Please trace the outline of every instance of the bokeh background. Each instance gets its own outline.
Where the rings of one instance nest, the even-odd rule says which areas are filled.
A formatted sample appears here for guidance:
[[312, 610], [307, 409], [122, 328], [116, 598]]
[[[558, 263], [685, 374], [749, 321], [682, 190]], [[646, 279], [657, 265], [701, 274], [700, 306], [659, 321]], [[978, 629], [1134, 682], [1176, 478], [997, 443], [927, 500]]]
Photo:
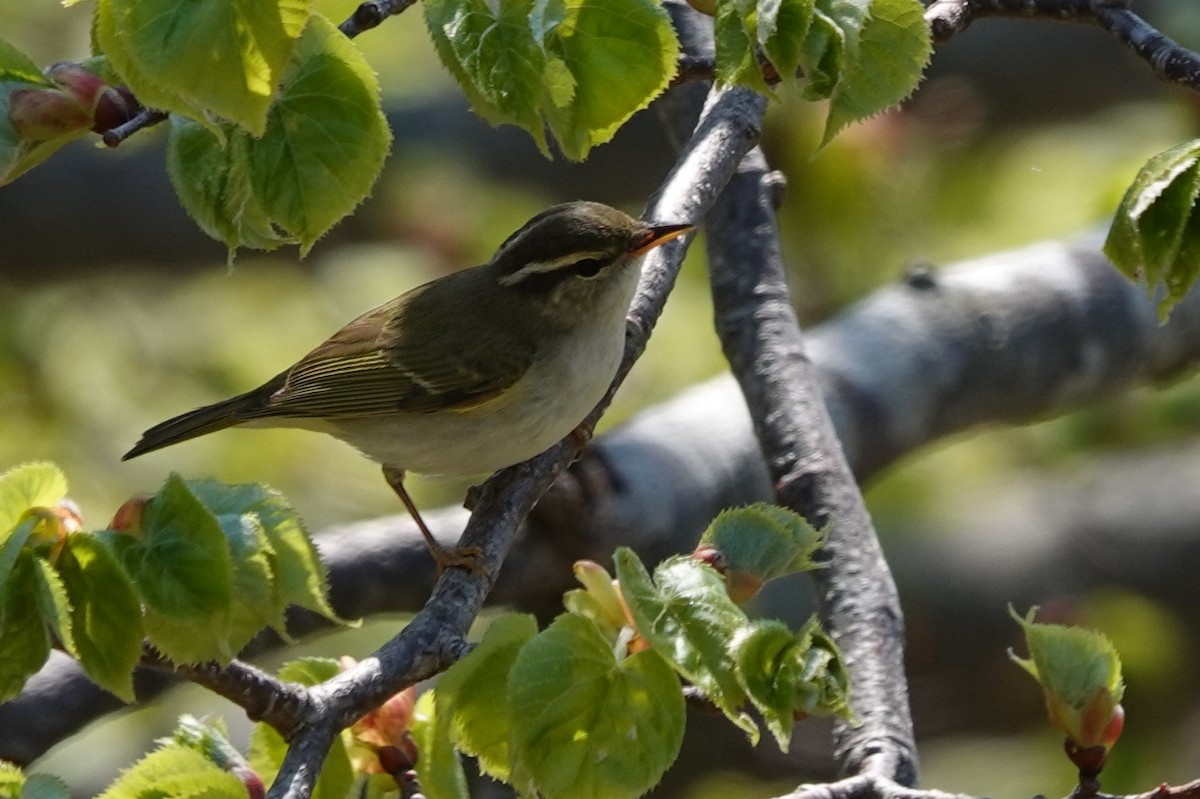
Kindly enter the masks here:
[[[291, 499], [313, 528], [397, 512], [396, 501], [374, 466], [335, 440], [298, 432], [226, 432], [123, 464], [118, 459], [147, 426], [185, 410], [257, 386], [352, 317], [429, 278], [486, 259], [497, 243], [541, 207], [570, 198], [598, 199], [636, 212], [670, 167], [673, 156], [652, 112], [642, 114], [585, 165], [545, 161], [522, 132], [479, 122], [433, 54], [417, 8], [357, 40], [380, 75], [397, 143], [374, 195], [301, 261], [293, 249], [266, 254], [243, 251], [229, 268], [223, 248], [198, 232], [175, 202], [162, 165], [163, 130], [142, 132], [114, 152], [77, 142], [0, 193], [0, 468], [44, 458], [61, 464], [89, 523], [100, 527], [124, 498], [155, 490], [169, 472], [272, 484]], [[919, 263], [941, 264], [1047, 238], [1070, 238], [1100, 227], [1146, 157], [1200, 133], [1200, 98], [1156, 81], [1150, 70], [1099, 29], [1046, 22], [984, 20], [937, 52], [926, 81], [905, 109], [855, 126], [815, 156], [822, 113], [785, 90], [771, 109], [763, 146], [790, 183], [781, 221], [796, 302], [807, 325], [818, 323]], [[868, 487], [868, 502], [890, 551], [950, 541], [990, 519], [1010, 520], [1012, 534], [1033, 538], [1055, 495], [1086, 503], [1089, 492], [1119, 484], [1133, 520], [1139, 503], [1175, 501], [1152, 492], [1155, 473], [1200, 473], [1200, 384], [1187, 379], [1173, 386], [1148, 388], [1031, 427], [979, 431], [940, 443], [895, 466]], [[897, 576], [909, 603], [910, 656], [925, 785], [1007, 798], [1067, 792], [1074, 776], [1039, 712], [1037, 692], [1004, 656], [1017, 637], [1000, 600], [982, 626], [1007, 631], [992, 640], [930, 647], [921, 598], [938, 590], [897, 559]], [[1176, 602], [1116, 583], [1067, 587], [1040, 599], [1063, 617], [1104, 628], [1126, 658], [1129, 721], [1104, 780], [1107, 791], [1132, 791], [1200, 776], [1200, 713], [1196, 619]], [[710, 319], [702, 247], [694, 247], [663, 321], [604, 425], [610, 425], [724, 368]], [[36, 764], [69, 780], [79, 796], [92, 795], [185, 712], [220, 712], [244, 735], [236, 710], [186, 687], [150, 706], [101, 721]], [[41, 2], [0, 5], [2, 36], [43, 64], [86, 56], [90, 7]], [[1192, 0], [1144, 0], [1137, 9], [1179, 42], [1200, 49], [1200, 7]], [[799, 777], [758, 784], [754, 774], [717, 771], [687, 789], [686, 797], [771, 795]], [[398, 619], [306, 643], [305, 652], [365, 654], [396, 630]], [[419, 505], [433, 507], [461, 500], [463, 484], [417, 479], [412, 487]], [[340, 21], [356, 3], [321, 0], [322, 11]]]

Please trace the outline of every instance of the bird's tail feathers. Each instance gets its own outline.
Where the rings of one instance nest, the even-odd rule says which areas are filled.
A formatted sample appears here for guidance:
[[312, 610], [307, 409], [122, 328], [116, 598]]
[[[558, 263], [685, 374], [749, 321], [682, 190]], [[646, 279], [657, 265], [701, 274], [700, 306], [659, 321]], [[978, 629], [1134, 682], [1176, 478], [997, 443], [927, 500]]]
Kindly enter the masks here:
[[247, 418], [243, 414], [255, 401], [257, 392], [251, 392], [185, 413], [156, 425], [145, 431], [134, 447], [122, 456], [123, 461], [184, 441], [242, 423]]

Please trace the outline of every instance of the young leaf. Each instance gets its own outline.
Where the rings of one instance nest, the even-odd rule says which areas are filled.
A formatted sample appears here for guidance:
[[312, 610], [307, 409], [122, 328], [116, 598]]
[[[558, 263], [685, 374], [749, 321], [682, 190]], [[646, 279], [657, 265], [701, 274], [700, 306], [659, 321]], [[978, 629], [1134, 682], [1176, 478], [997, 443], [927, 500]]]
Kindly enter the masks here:
[[650, 789], [677, 756], [683, 735], [684, 703], [678, 679], [663, 657], [650, 649], [619, 660], [610, 644], [588, 620], [566, 613], [522, 648], [509, 675], [508, 702], [513, 730], [512, 749], [542, 795], [549, 799], [620, 799], [636, 797]]
[[306, 254], [316, 240], [367, 196], [382, 168], [392, 138], [382, 110], [378, 82], [360, 51], [328, 20], [318, 15], [311, 16], [282, 75], [282, 90], [270, 109], [264, 134], [250, 144], [251, 176], [254, 192], [270, 219], [297, 239]]
[[1098, 632], [1076, 627], [1033, 622], [1037, 607], [1032, 608], [1024, 619], [1010, 607], [1010, 613], [1024, 631], [1031, 659], [1021, 659], [1010, 651], [1010, 658], [1032, 676], [1043, 688], [1051, 723], [1081, 748], [1100, 747], [1111, 748], [1121, 731], [1124, 715], [1120, 705], [1124, 690], [1119, 657], [1110, 640]]
[[55, 568], [43, 557], [34, 557], [32, 561], [34, 569], [35, 598], [39, 614], [54, 636], [61, 641], [66, 652], [78, 657], [72, 632], [72, 607], [62, 580]]
[[97, 28], [97, 40], [105, 52], [118, 48], [136, 68], [136, 73], [125, 76], [135, 95], [143, 96], [142, 78], [153, 75], [153, 87], [183, 99], [186, 106], [164, 105], [162, 109], [187, 113], [196, 105], [240, 125], [258, 137], [265, 130], [267, 112], [284, 68], [309, 15], [310, 1], [250, 2], [243, 0], [213, 0], [203, 3], [179, 3], [172, 0], [105, 0], [114, 25]]
[[134, 52], [126, 43], [127, 23], [125, 18], [130, 0], [97, 0], [93, 28], [93, 48], [104, 57], [109, 68], [118, 75], [123, 83], [132, 89], [142, 104], [147, 107], [165, 110], [208, 123], [208, 114], [200, 104], [181, 95], [162, 80], [161, 76], [142, 67]]
[[528, 130], [543, 151], [547, 151], [539, 105], [546, 67], [546, 55], [531, 26], [534, 5], [532, 0], [515, 0], [498, 4], [480, 0], [427, 0], [423, 4], [426, 24], [439, 56], [463, 89], [476, 113], [493, 124], [510, 122]]
[[705, 531], [696, 550], [697, 555], [709, 550], [718, 552], [731, 597], [739, 604], [754, 595], [764, 583], [788, 574], [814, 569], [819, 565], [812, 558], [824, 541], [824, 536], [797, 514], [779, 506], [766, 503], [756, 503], [745, 507], [728, 509], [719, 514]]
[[229, 545], [215, 517], [197, 499], [178, 475], [172, 473], [161, 491], [147, 502], [142, 515], [143, 532], [139, 538], [117, 534], [109, 534], [114, 550], [137, 586], [145, 606], [145, 627], [150, 642], [169, 658], [181, 663], [195, 663], [210, 660], [229, 662], [237, 652], [231, 644], [233, 608], [232, 564]]
[[1158, 309], [1162, 317], [1192, 287], [1200, 273], [1200, 216], [1194, 211], [1200, 192], [1200, 138], [1182, 144], [1155, 156], [1148, 161], [1124, 195], [1114, 218], [1105, 246], [1105, 252], [1116, 266], [1131, 279], [1144, 280], [1151, 289], [1161, 284], [1167, 289]]
[[98, 799], [158, 799], [162, 797], [190, 797], [208, 799], [246, 799], [247, 794], [243, 783], [235, 776], [212, 763], [199, 752], [171, 741], [148, 755], [126, 770]]
[[128, 577], [110, 550], [94, 535], [77, 531], [68, 537], [57, 565], [71, 605], [71, 619], [76, 655], [89, 678], [124, 701], [134, 701], [132, 674], [142, 652], [143, 631], [140, 602]]
[[730, 644], [737, 663], [739, 680], [753, 703], [763, 715], [781, 750], [787, 752], [794, 722], [801, 715], [848, 714], [847, 702], [848, 688], [847, 675], [836, 648], [812, 618], [802, 630], [794, 634], [783, 623], [773, 620], [758, 621], [743, 630]]
[[[336, 615], [329, 603], [327, 573], [308, 532], [298, 514], [280, 493], [262, 485], [250, 484], [231, 485], [209, 480], [189, 481], [188, 485], [206, 507], [220, 518], [227, 515], [253, 514], [261, 525], [268, 542], [265, 551], [273, 576], [274, 603], [280, 613], [289, 605], [296, 605], [312, 611], [336, 623], [347, 624]], [[282, 625], [276, 628], [282, 634], [287, 634]]]
[[7, 799], [18, 796], [25, 777], [21, 769], [12, 763], [0, 760], [0, 797]]
[[730, 599], [722, 579], [712, 568], [689, 557], [671, 557], [656, 568], [653, 582], [633, 551], [621, 547], [614, 555], [618, 580], [639, 632], [682, 676], [706, 694], [727, 717], [746, 732], [752, 743], [757, 743], [758, 727], [748, 715], [737, 710], [746, 697], [736, 677], [736, 666], [727, 644], [749, 619]]
[[0, 475], [0, 537], [4, 535], [15, 526], [28, 509], [34, 507], [53, 507], [65, 497], [67, 492], [67, 481], [60, 469], [53, 464], [45, 462], [34, 462], [18, 466]]
[[273, 227], [266, 210], [252, 188], [249, 152], [252, 139], [224, 125], [219, 132], [179, 115], [170, 118], [166, 157], [167, 171], [177, 195], [187, 212], [206, 234], [224, 243], [231, 257], [239, 246], [263, 250], [272, 250], [288, 240]]
[[680, 49], [665, 9], [656, 0], [606, 0], [602, 4], [585, 0], [564, 0], [560, 3], [539, 4], [540, 17], [534, 17], [534, 34], [542, 39], [547, 56], [545, 86], [541, 102], [542, 111], [564, 154], [571, 160], [584, 160], [592, 147], [609, 141], [620, 127], [666, 88], [674, 74]]
[[448, 724], [444, 724], [436, 712], [435, 695], [433, 691], [427, 691], [418, 698], [415, 708], [412, 733], [420, 755], [416, 767], [422, 791], [428, 799], [470, 799], [466, 778], [457, 753], [450, 742]]
[[[71, 792], [62, 780], [49, 774], [32, 774], [25, 779], [19, 794], [19, 799], [71, 799]], [[0, 786], [0, 797], [8, 795], [2, 792], [4, 787]]]
[[619, 127], [665, 88], [675, 71], [679, 48], [664, 9], [654, 0], [609, 0], [603, 3], [569, 0], [553, 3], [530, 0], [496, 3], [485, 0], [430, 0], [424, 4], [426, 21], [440, 58], [462, 86], [476, 112], [493, 124], [511, 122], [527, 130], [543, 151], [547, 151], [543, 126], [548, 123], [567, 158], [582, 160], [593, 146], [608, 141]]
[[476, 648], [452, 666], [441, 676], [436, 687], [437, 717], [449, 729], [449, 738], [464, 753], [478, 758], [480, 769], [486, 774], [504, 782], [511, 782], [509, 743], [512, 733], [504, 702], [509, 672], [521, 648], [538, 633], [536, 620], [530, 615], [508, 614], [493, 621]]
[[32, 599], [37, 589], [33, 554], [24, 550], [17, 559], [12, 569], [4, 591], [0, 598], [0, 702], [6, 701], [19, 693], [28, 678], [39, 670], [49, 656], [50, 640], [45, 623], [39, 613], [37, 604]]
[[906, 99], [918, 85], [932, 50], [930, 31], [924, 20], [924, 8], [918, 0], [828, 0], [827, 13], [845, 32], [844, 67], [832, 97], [821, 146], [827, 144], [847, 124], [876, 114]]

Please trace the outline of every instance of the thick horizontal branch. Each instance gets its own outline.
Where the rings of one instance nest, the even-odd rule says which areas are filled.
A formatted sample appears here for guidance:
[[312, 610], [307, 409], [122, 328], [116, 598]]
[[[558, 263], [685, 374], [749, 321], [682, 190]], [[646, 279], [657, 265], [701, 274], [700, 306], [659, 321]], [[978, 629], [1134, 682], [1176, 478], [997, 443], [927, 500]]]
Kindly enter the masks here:
[[[1155, 304], [1142, 287], [1128, 282], [1104, 259], [1097, 238], [1075, 245], [1045, 243], [979, 259], [951, 268], [918, 273], [882, 289], [809, 333], [806, 345], [846, 455], [861, 482], [918, 448], [979, 425], [1024, 423], [1074, 409], [1140, 385], [1180, 378], [1200, 365], [1200, 292], [1192, 291], [1160, 327]], [[721, 508], [771, 498], [772, 488], [740, 390], [728, 375], [689, 390], [593, 441], [586, 456], [556, 482], [524, 529], [518, 556], [508, 559], [491, 601], [545, 613], [561, 608], [561, 593], [572, 583], [570, 563], [581, 556], [604, 560], [618, 543], [633, 546], [649, 563], [694, 546], [697, 534]], [[334, 606], [343, 618], [418, 609], [431, 588], [429, 562], [419, 535], [407, 518], [396, 516], [337, 527], [319, 536], [319, 546], [330, 571]], [[92, 719], [119, 706], [119, 702], [91, 685], [72, 662], [56, 656], [18, 698], [0, 706], [0, 759], [27, 763]], [[439, 539], [452, 539], [466, 525], [466, 511], [449, 508], [425, 515]], [[1125, 542], [1114, 568], [1132, 568], [1140, 551], [1135, 536]], [[315, 615], [293, 614], [293, 632], [300, 635], [323, 624]], [[1050, 569], [1036, 586], [1043, 593], [1059, 572]], [[1142, 587], [1154, 591], [1154, 569], [1148, 567]], [[1004, 599], [1022, 600], [1029, 593], [1008, 588]], [[912, 569], [901, 563], [900, 578]]]
[[936, 0], [926, 10], [925, 17], [930, 26], [935, 42], [942, 43], [965, 30], [975, 19], [989, 17], [1013, 17], [1078, 22], [1098, 25], [1108, 31], [1146, 62], [1160, 78], [1200, 92], [1200, 55], [1167, 37], [1131, 10], [1121, 0]]

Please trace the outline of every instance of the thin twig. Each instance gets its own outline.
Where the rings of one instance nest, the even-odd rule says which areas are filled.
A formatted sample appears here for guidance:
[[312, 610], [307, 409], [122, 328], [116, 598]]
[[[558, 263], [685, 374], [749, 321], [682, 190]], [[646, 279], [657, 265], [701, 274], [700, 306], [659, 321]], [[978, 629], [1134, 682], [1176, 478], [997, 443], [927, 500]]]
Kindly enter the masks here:
[[285, 682], [246, 663], [236, 660], [225, 666], [213, 662], [190, 665], [175, 664], [147, 646], [141, 661], [142, 666], [181, 677], [204, 687], [242, 707], [251, 720], [267, 723], [288, 738], [297, 727], [310, 716], [313, 710], [306, 690], [298, 684]]
[[1131, 10], [1120, 0], [936, 0], [926, 9], [925, 17], [931, 29], [934, 41], [940, 44], [965, 30], [975, 19], [989, 17], [1015, 17], [1096, 24], [1108, 31], [1145, 61], [1161, 79], [1182, 85], [1200, 93], [1200, 54], [1181, 45], [1160, 32]]
[[415, 4], [416, 0], [365, 0], [355, 10], [350, 17], [339, 25], [339, 30], [349, 38], [353, 38], [362, 33], [378, 26], [389, 17], [397, 15]]
[[126, 122], [104, 132], [102, 137], [105, 145], [110, 148], [114, 148], [118, 146], [131, 135], [143, 129], [151, 127], [167, 120], [168, 116], [167, 112], [147, 108], [143, 108]]

